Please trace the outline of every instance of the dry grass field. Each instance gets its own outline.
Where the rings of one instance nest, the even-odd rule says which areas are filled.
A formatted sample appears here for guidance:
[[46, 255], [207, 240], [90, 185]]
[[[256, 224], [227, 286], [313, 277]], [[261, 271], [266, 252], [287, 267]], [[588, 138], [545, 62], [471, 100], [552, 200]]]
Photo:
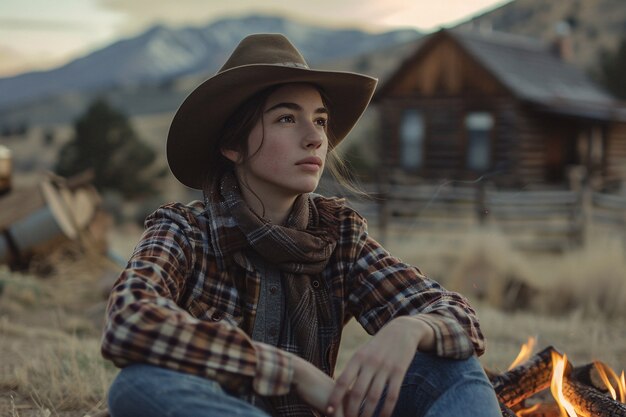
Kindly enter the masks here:
[[[626, 264], [623, 248], [616, 242], [601, 240], [583, 250], [557, 255], [519, 253], [509, 248], [505, 238], [493, 232], [477, 231], [452, 241], [444, 241], [412, 235], [391, 236], [386, 244], [389, 250], [406, 261], [417, 265], [448, 288], [459, 290], [468, 296], [476, 307], [488, 340], [488, 351], [481, 359], [485, 367], [494, 370], [504, 370], [530, 335], [538, 338], [538, 348], [553, 345], [568, 355], [575, 364], [582, 364], [598, 358], [620, 372], [626, 365]], [[99, 357], [99, 340], [104, 308], [102, 278], [116, 273], [116, 267], [105, 259], [83, 255], [78, 248], [65, 248], [48, 256], [53, 271], [44, 278], [34, 273], [13, 273], [0, 266], [0, 281], [3, 289], [0, 301], [0, 416], [21, 417], [45, 416], [82, 417], [103, 409], [107, 386], [118, 371]], [[342, 367], [352, 351], [369, 337], [353, 322], [346, 328], [338, 366]], [[110, 244], [123, 257], [127, 256], [141, 230], [132, 227], [113, 231]]]

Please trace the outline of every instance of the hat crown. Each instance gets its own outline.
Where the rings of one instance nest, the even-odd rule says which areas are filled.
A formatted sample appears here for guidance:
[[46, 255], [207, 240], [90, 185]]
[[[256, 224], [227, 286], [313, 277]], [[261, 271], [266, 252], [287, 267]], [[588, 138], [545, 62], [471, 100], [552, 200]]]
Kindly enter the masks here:
[[279, 65], [304, 68], [309, 68], [304, 58], [291, 42], [284, 36], [280, 34], [257, 34], [250, 35], [243, 39], [235, 49], [227, 61], [218, 72], [218, 73], [238, 67], [248, 65]]

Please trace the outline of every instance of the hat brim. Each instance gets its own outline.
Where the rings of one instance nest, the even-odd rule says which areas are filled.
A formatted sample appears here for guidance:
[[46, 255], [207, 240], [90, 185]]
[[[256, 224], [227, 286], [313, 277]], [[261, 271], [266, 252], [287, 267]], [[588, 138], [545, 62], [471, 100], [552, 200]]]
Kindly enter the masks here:
[[213, 142], [218, 140], [219, 133], [227, 119], [239, 106], [256, 93], [273, 85], [298, 82], [312, 83], [320, 87], [327, 97], [330, 115], [329, 129], [335, 146], [348, 135], [367, 107], [375, 90], [377, 79], [365, 75], [349, 72], [314, 70], [303, 68], [266, 64], [257, 64], [237, 67], [220, 73], [207, 80], [195, 89], [184, 101], [173, 118], [168, 135], [166, 149], [168, 164], [175, 177], [186, 186], [201, 190], [206, 176], [208, 156], [213, 148]]

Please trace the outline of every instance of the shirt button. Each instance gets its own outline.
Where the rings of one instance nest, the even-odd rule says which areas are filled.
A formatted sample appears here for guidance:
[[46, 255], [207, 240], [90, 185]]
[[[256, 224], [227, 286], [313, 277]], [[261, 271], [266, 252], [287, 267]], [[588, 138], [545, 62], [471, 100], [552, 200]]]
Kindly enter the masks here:
[[278, 333], [277, 328], [275, 327], [273, 327], [269, 329], [269, 334], [271, 337], [275, 337]]
[[278, 287], [276, 285], [272, 285], [271, 287], [270, 285], [270, 293], [272, 294], [276, 294], [278, 291]]
[[318, 289], [320, 286], [320, 282], [318, 280], [314, 280], [312, 283], [312, 285], [314, 289]]

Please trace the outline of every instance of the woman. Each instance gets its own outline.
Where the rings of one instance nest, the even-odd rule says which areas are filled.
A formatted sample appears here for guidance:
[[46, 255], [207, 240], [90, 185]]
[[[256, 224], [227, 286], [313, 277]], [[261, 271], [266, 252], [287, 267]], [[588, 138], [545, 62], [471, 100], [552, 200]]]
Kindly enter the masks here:
[[[109, 406], [112, 416], [300, 416], [325, 414], [335, 416], [453, 416], [498, 416], [496, 398], [475, 356], [483, 352], [483, 338], [474, 312], [461, 295], [449, 292], [414, 268], [389, 255], [367, 232], [366, 221], [339, 199], [313, 195], [327, 162], [336, 157], [333, 149], [347, 135], [368, 105], [377, 80], [360, 74], [311, 70], [295, 47], [282, 35], [262, 34], [245, 37], [216, 75], [202, 84], [185, 100], [172, 121], [166, 150], [171, 171], [185, 186], [204, 190], [204, 202], [164, 205], [146, 219], [146, 231], [111, 293], [102, 348], [103, 355], [122, 369], [109, 391]], [[332, 378], [342, 327], [353, 316], [374, 337], [354, 354], [337, 380]]]

